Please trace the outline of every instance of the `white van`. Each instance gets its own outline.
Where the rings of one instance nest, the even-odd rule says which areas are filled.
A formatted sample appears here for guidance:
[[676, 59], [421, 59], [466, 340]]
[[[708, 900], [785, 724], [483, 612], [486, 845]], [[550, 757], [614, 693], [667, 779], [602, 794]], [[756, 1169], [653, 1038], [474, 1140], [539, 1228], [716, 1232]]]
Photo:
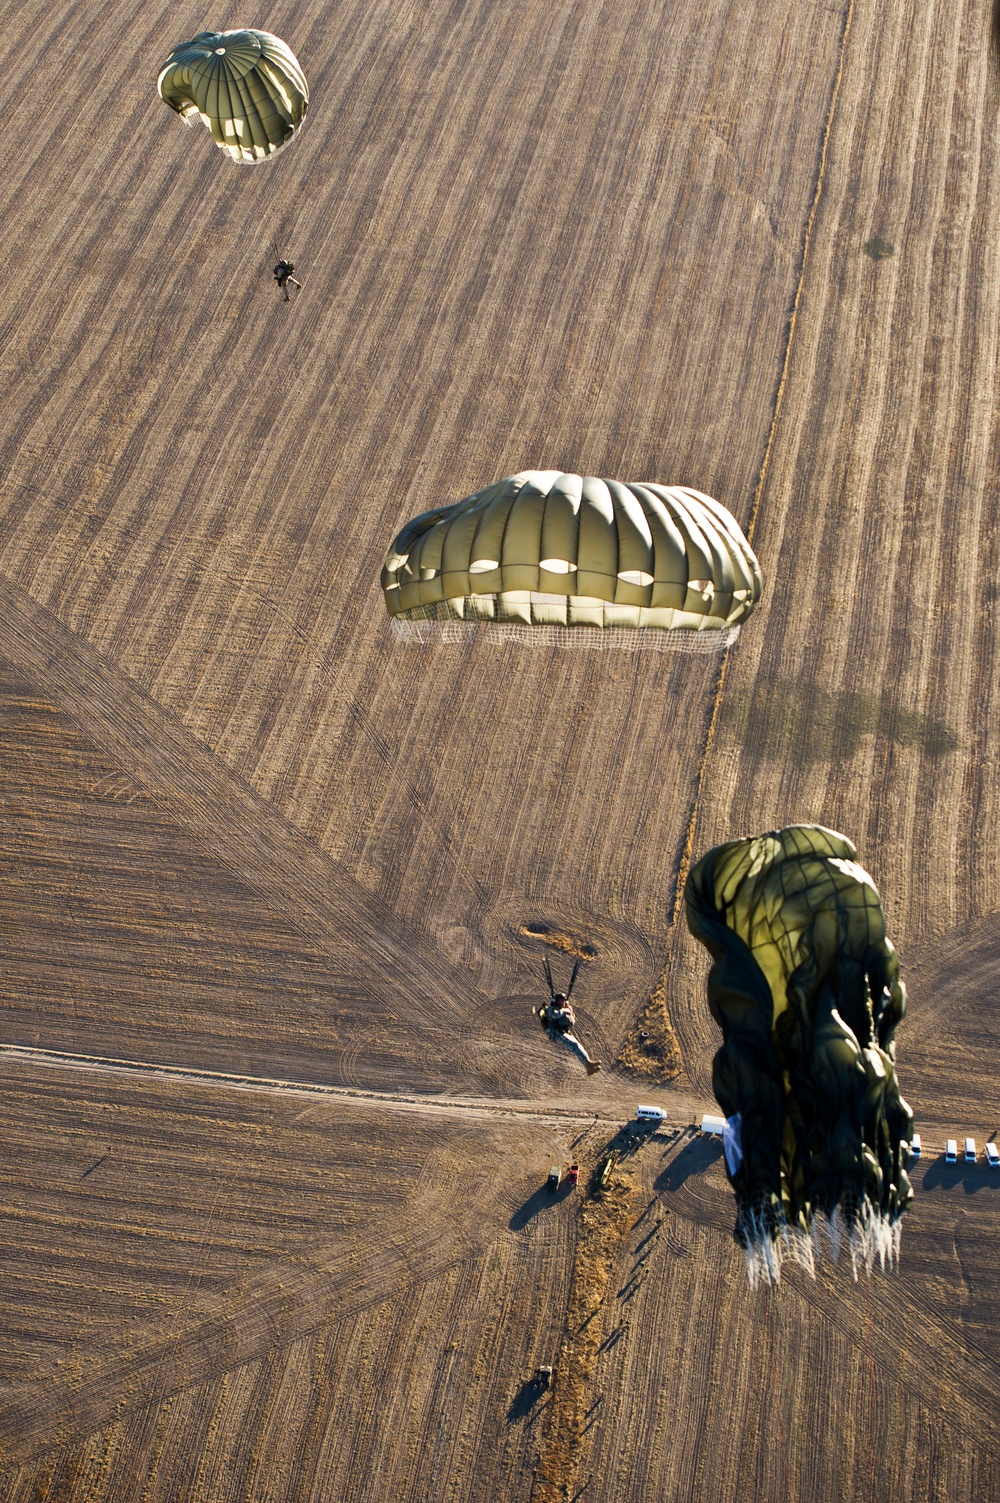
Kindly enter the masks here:
[[971, 1137], [966, 1137], [964, 1147], [964, 1157], [966, 1162], [975, 1163], [977, 1156], [977, 1152], [975, 1139]]
[[655, 1122], [662, 1122], [666, 1116], [666, 1111], [659, 1107], [639, 1104], [636, 1111], [636, 1116], [640, 1121]]
[[946, 1163], [953, 1164], [957, 1162], [957, 1140], [952, 1139], [948, 1139], [946, 1143], [945, 1156]]
[[1000, 1168], [1000, 1153], [994, 1143], [990, 1142], [985, 1145], [985, 1157], [990, 1168]]
[[921, 1137], [919, 1133], [913, 1133], [911, 1140], [911, 1156], [915, 1161], [921, 1157]]

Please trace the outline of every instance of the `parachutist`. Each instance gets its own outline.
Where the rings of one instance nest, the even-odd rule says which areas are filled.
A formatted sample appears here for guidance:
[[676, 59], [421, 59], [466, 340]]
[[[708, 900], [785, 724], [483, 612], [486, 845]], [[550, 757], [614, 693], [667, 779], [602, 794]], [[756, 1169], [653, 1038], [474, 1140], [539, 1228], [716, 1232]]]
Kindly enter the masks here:
[[568, 990], [564, 993], [555, 991], [548, 958], [544, 963], [550, 997], [549, 1002], [536, 1010], [537, 1014], [544, 1028], [558, 1038], [576, 1053], [586, 1067], [588, 1075], [596, 1074], [602, 1067], [600, 1063], [592, 1060], [586, 1049], [573, 1031], [576, 1023], [575, 1012], [570, 1002], [570, 997], [580, 964], [579, 959], [575, 963]]
[[288, 284], [293, 285], [301, 289], [302, 285], [292, 274], [295, 268], [293, 263], [283, 259], [279, 259], [273, 270], [273, 275], [278, 287], [282, 290], [285, 302], [289, 301]]

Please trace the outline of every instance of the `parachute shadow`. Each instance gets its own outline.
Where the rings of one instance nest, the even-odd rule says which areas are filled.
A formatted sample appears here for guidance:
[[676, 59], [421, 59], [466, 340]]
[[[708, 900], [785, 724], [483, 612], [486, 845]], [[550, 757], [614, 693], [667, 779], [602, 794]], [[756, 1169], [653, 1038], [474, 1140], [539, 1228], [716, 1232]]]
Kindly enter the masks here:
[[957, 751], [961, 743], [956, 733], [943, 722], [899, 703], [890, 691], [873, 696], [856, 689], [831, 690], [799, 680], [767, 680], [735, 693], [724, 702], [721, 727], [752, 755], [767, 761], [787, 754], [791, 746], [798, 762], [806, 763], [842, 759], [855, 755], [865, 735], [875, 735], [901, 746], [915, 746], [933, 760]]
[[984, 1189], [1000, 1190], [1000, 1172], [991, 1169], [980, 1160], [974, 1163], [961, 1162], [947, 1165], [943, 1153], [929, 1165], [922, 1179], [917, 1181], [918, 1190], [926, 1193], [942, 1189], [961, 1188], [966, 1195], [973, 1195]]
[[688, 1143], [666, 1166], [654, 1183], [654, 1188], [659, 1192], [679, 1190], [690, 1177], [702, 1173], [722, 1158], [722, 1140], [716, 1137], [699, 1136]]
[[543, 1211], [559, 1205], [573, 1193], [573, 1186], [565, 1178], [558, 1190], [553, 1193], [544, 1185], [535, 1190], [532, 1194], [513, 1215], [509, 1223], [509, 1229], [515, 1231], [521, 1230], [536, 1216]]

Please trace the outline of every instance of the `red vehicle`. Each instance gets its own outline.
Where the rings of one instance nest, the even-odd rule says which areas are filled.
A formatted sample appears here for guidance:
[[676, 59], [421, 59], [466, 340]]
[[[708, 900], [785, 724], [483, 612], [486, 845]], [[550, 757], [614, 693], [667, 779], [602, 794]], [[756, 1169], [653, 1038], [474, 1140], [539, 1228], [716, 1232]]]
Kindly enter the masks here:
[[571, 1164], [568, 1173], [568, 1181], [571, 1186], [577, 1186], [579, 1178], [579, 1164]]

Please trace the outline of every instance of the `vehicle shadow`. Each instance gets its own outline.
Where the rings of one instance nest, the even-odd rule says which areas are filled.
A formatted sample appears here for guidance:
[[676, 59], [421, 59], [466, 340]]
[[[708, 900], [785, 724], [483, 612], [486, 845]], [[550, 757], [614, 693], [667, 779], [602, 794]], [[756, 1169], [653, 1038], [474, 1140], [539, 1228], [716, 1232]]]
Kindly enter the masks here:
[[509, 1223], [509, 1229], [515, 1231], [521, 1230], [536, 1216], [545, 1210], [559, 1205], [574, 1193], [573, 1187], [565, 1177], [558, 1190], [554, 1192], [542, 1185], [516, 1210]]
[[535, 1378], [529, 1378], [523, 1382], [517, 1394], [508, 1409], [506, 1416], [506, 1421], [509, 1426], [530, 1415], [546, 1391]]
[[702, 1173], [721, 1158], [723, 1153], [721, 1137], [703, 1135], [691, 1140], [666, 1166], [653, 1184], [657, 1192], [676, 1191], [691, 1177]]
[[923, 1176], [916, 1179], [917, 1190], [924, 1192], [961, 1188], [966, 1195], [972, 1195], [984, 1190], [1000, 1190], [1000, 1170], [992, 1169], [980, 1159], [973, 1163], [962, 1162], [947, 1164], [943, 1155], [939, 1155], [927, 1168]]

